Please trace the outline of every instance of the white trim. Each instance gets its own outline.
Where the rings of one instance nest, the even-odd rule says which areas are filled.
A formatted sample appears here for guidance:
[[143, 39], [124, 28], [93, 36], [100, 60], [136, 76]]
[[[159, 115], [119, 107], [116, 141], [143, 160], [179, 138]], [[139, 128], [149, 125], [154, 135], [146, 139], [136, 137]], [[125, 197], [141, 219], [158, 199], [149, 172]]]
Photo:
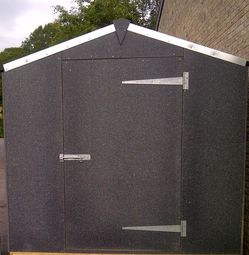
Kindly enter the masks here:
[[172, 36], [159, 32], [145, 28], [133, 24], [129, 24], [128, 31], [136, 33], [145, 36], [164, 42], [181, 47], [213, 57], [227, 61], [233, 63], [240, 65], [245, 66], [247, 61], [245, 59], [226, 53], [216, 50], [197, 44]]
[[[129, 24], [128, 31], [148, 37], [164, 42], [197, 52], [213, 57], [227, 61], [233, 63], [240, 65], [245, 66], [247, 61], [239, 57], [216, 50], [200, 45], [178, 38], [155, 31], [132, 24]], [[97, 30], [75, 38], [51, 47], [21, 58], [3, 65], [4, 67], [4, 71], [9, 71], [16, 68], [30, 63], [54, 54], [90, 41], [108, 34], [115, 32], [115, 28], [113, 24]]]
[[108, 34], [115, 32], [115, 28], [113, 24], [97, 30], [83, 35], [67, 41], [54, 46], [48, 48], [37, 52], [27, 56], [21, 58], [3, 65], [5, 71], [9, 71], [16, 68], [30, 63], [46, 57], [62, 51], [79, 45], [90, 41]]

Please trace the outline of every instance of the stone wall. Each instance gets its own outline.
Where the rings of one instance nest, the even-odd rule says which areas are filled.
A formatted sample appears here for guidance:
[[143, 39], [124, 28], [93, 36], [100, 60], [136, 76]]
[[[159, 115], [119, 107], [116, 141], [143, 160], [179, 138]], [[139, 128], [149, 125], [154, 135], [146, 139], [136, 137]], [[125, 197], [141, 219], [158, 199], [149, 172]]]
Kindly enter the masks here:
[[[242, 57], [249, 60], [249, 0], [169, 0], [165, 0], [162, 10], [158, 30], [165, 33], [219, 50]], [[244, 246], [245, 250], [244, 254], [249, 254], [249, 122], [247, 126], [248, 131], [247, 146], [246, 175], [246, 184], [245, 191], [246, 195], [245, 208], [245, 221], [244, 228], [245, 232], [244, 239]]]

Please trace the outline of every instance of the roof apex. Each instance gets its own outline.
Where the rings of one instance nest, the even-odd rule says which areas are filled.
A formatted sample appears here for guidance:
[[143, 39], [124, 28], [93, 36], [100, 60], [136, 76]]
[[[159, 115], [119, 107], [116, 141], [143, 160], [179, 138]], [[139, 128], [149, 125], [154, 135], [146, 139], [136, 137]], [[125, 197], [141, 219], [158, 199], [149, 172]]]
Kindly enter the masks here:
[[127, 32], [128, 26], [129, 28], [130, 21], [126, 19], [120, 18], [122, 19], [114, 20], [113, 22], [116, 32], [120, 45], [121, 45], [124, 40], [125, 37]]
[[197, 44], [188, 41], [172, 36], [133, 24], [126, 20], [125, 19], [114, 21], [114, 26], [113, 24], [86, 34], [56, 45], [21, 58], [8, 63], [3, 65], [4, 67], [4, 71], [6, 72], [19, 67], [30, 63], [47, 57], [57, 53], [82, 44], [101, 37], [112, 33], [116, 31], [120, 43], [122, 43], [126, 34], [126, 31], [128, 31], [144, 36], [167, 43], [187, 49], [219, 59], [243, 66], [246, 66], [247, 61], [245, 59], [226, 53], [216, 50]]

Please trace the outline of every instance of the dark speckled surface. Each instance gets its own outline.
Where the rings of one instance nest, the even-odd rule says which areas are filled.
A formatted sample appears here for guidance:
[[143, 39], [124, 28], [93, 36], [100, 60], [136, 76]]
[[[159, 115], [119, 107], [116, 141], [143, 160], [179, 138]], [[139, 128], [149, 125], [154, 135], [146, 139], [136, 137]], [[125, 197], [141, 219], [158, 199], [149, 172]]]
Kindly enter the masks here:
[[[239, 253], [241, 241], [244, 160], [245, 152], [246, 80], [246, 68], [128, 32], [121, 46], [115, 33], [103, 37], [4, 74], [4, 97], [10, 234], [10, 251], [51, 251], [80, 250], [86, 247], [95, 250], [111, 245], [111, 251], [118, 250], [113, 245], [118, 240], [121, 248], [150, 250], [181, 251], [185, 253]], [[132, 219], [138, 224], [149, 223], [154, 215], [159, 215], [155, 224], [165, 222], [167, 218], [187, 220], [187, 237], [181, 238], [169, 234], [165, 234], [165, 242], [173, 241], [162, 249], [164, 242], [161, 235], [137, 237], [138, 233], [122, 236], [109, 233], [116, 233], [112, 228], [118, 222], [132, 224]], [[183, 71], [190, 73], [189, 90], [184, 92], [180, 103], [177, 87], [161, 94], [161, 88], [146, 89], [131, 88], [124, 91], [112, 89], [123, 79], [134, 79], [157, 78], [166, 75], [181, 75]], [[63, 164], [59, 163], [58, 156], [63, 150], [68, 153], [77, 153], [84, 149], [83, 153], [96, 152], [98, 159], [88, 162], [83, 163], [87, 170], [82, 170], [76, 162], [64, 162], [65, 178], [64, 177]], [[148, 199], [148, 204], [153, 205], [147, 212], [136, 204], [126, 212], [118, 210], [123, 199], [128, 206], [130, 201], [139, 201], [139, 197]], [[168, 175], [162, 170], [167, 168], [167, 160], [172, 167], [174, 158], [178, 163], [181, 157], [181, 176], [177, 166], [167, 189], [163, 178]], [[137, 140], [126, 135], [124, 140], [121, 134], [126, 134], [136, 121], [140, 122], [142, 131], [133, 129], [137, 137], [147, 134], [151, 148], [146, 146], [145, 140]], [[129, 178], [134, 172], [137, 176], [138, 188], [134, 197], [127, 197], [126, 193], [131, 192]], [[94, 231], [84, 228], [76, 222], [82, 223], [85, 218], [81, 213], [85, 210], [95, 226]], [[143, 161], [136, 158], [132, 161], [127, 147], [138, 150], [139, 145], [144, 153]], [[158, 179], [158, 186], [151, 188], [149, 179], [152, 168]], [[174, 135], [178, 138], [180, 121], [182, 127], [180, 153], [179, 146], [173, 143]], [[164, 214], [165, 207], [173, 197], [178, 205]], [[110, 220], [108, 227], [96, 229], [97, 223], [102, 223], [101, 218]], [[161, 207], [158, 202], [159, 191], [161, 199], [165, 197], [165, 204]], [[170, 132], [163, 135], [156, 131], [160, 127]], [[62, 66], [64, 70], [64, 98], [62, 87]], [[83, 233], [99, 233], [91, 239]], [[152, 149], [152, 160], [148, 161], [147, 154]], [[179, 103], [182, 107], [183, 115], [179, 115]], [[94, 214], [93, 205], [97, 205], [98, 210]], [[160, 104], [162, 111], [154, 112]], [[131, 111], [131, 118], [123, 113]], [[150, 126], [156, 132], [149, 134]], [[64, 182], [66, 182], [66, 199], [64, 191]], [[116, 218], [112, 223], [108, 215]], [[176, 186], [181, 177], [181, 187]], [[112, 210], [110, 197], [114, 199]], [[96, 168], [95, 172], [91, 168], [91, 163]], [[90, 243], [99, 238], [99, 243]], [[85, 194], [91, 194], [88, 201]], [[162, 150], [157, 151], [156, 143]], [[118, 150], [112, 149], [119, 144]], [[98, 237], [100, 232], [105, 238]], [[120, 189], [119, 193], [115, 193], [115, 189]], [[169, 145], [174, 147], [170, 152]], [[64, 218], [66, 214], [66, 230]], [[112, 241], [108, 245], [108, 237]], [[172, 115], [167, 111], [172, 109]], [[84, 226], [90, 227], [88, 222]], [[96, 182], [99, 188], [95, 188]]]
[[8, 220], [7, 203], [7, 199], [6, 178], [6, 167], [5, 152], [4, 139], [1, 138], [0, 141], [0, 250], [2, 255], [8, 251]]
[[183, 215], [188, 221], [188, 237], [183, 240], [183, 250], [187, 252], [204, 253], [239, 253], [241, 246], [243, 185], [245, 157], [245, 137], [247, 82], [247, 69], [242, 67], [185, 50], [185, 69], [190, 72], [190, 89], [185, 94], [183, 103], [184, 107], [183, 161], [183, 191], [182, 195]]
[[59, 55], [56, 55], [12, 71], [5, 74], [4, 81], [5, 131], [7, 166], [9, 213], [10, 251], [59, 251], [64, 249], [64, 194], [63, 169], [58, 159], [58, 154], [63, 150], [62, 145], [63, 138], [62, 131], [61, 100], [61, 65]]
[[121, 81], [138, 79], [175, 77], [182, 76], [182, 61], [177, 59], [159, 58], [141, 59], [126, 59], [67, 61], [63, 62], [64, 128], [64, 150], [65, 154], [78, 153], [91, 153], [91, 162], [65, 162], [66, 202], [66, 248], [70, 250], [89, 250], [93, 249], [106, 250], [116, 249], [129, 251], [138, 250], [169, 252], [180, 252], [180, 233], [173, 233], [133, 231], [122, 230], [122, 227], [131, 226], [175, 225], [180, 224], [181, 143], [182, 123], [182, 86], [123, 85]]

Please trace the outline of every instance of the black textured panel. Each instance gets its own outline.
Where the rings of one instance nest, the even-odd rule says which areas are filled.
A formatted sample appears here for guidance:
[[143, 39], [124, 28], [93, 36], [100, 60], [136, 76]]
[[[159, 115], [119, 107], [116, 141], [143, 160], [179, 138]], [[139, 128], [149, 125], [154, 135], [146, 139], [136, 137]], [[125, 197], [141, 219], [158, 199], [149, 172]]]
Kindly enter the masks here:
[[8, 196], [9, 204], [10, 251], [56, 251], [64, 249], [64, 227], [63, 208], [64, 188], [63, 169], [58, 159], [58, 155], [62, 150], [62, 135], [61, 108], [61, 84], [60, 59], [58, 60], [56, 55], [33, 63], [12, 71], [6, 73], [4, 83], [5, 135], [7, 162]]
[[[179, 252], [180, 248], [185, 253], [239, 253], [241, 240], [243, 181], [245, 147], [246, 85], [247, 76], [245, 68], [193, 52], [177, 47], [129, 32], [128, 31], [121, 46], [114, 33], [62, 52], [64, 76], [64, 127], [65, 149], [62, 145], [63, 141], [61, 69], [59, 54], [30, 64], [4, 74], [4, 98], [10, 234], [10, 251], [63, 251], [66, 245], [67, 250], [114, 251], [141, 251]], [[121, 85], [122, 80], [155, 78], [181, 76], [183, 71], [189, 72], [190, 78], [189, 90], [182, 92], [182, 88], [177, 86]], [[157, 233], [121, 230], [122, 226], [179, 224], [181, 219], [187, 220], [187, 237], [181, 239], [179, 233]], [[64, 189], [63, 164], [58, 162], [58, 156], [64, 148], [64, 153], [90, 153], [93, 159], [88, 162], [64, 162], [66, 195]], [[66, 232], [64, 227], [64, 212], [66, 213]], [[64, 211], [64, 195], [66, 200]]]
[[183, 103], [184, 111], [183, 161], [183, 185], [182, 192], [183, 216], [188, 222], [187, 238], [182, 239], [183, 251], [189, 253], [240, 253], [241, 243], [242, 202], [243, 192], [243, 179], [245, 156], [246, 100], [247, 92], [246, 79], [247, 81], [246, 68], [192, 52], [186, 50], [185, 57], [185, 71], [189, 71], [190, 75], [189, 90], [184, 93], [184, 99]]
[[126, 35], [128, 27], [130, 23], [130, 21], [126, 19], [117, 19], [119, 20], [114, 20], [113, 23], [115, 27], [116, 31], [116, 34], [120, 44], [121, 45]]
[[183, 49], [179, 47], [175, 46], [146, 37], [127, 31], [125, 38], [121, 46], [118, 42], [116, 33], [113, 33], [75, 47], [64, 51], [62, 55], [64, 59], [79, 59], [112, 58], [125, 58], [148, 57], [158, 57], [179, 56], [183, 56]]
[[68, 154], [75, 153], [91, 154], [91, 161], [78, 162], [70, 161], [64, 163], [66, 183], [66, 246], [68, 250], [155, 251], [180, 251], [180, 233], [165, 233], [121, 230], [126, 226], [171, 225], [180, 224], [181, 139], [182, 119], [182, 86], [123, 85], [122, 81], [126, 80], [171, 77], [182, 76], [181, 60], [170, 58], [166, 59], [87, 60], [83, 61], [65, 61], [63, 66], [64, 100], [64, 152]]
[[1, 254], [5, 254], [9, 251], [8, 244], [8, 221], [7, 200], [6, 179], [6, 167], [4, 139], [0, 139], [0, 250]]

